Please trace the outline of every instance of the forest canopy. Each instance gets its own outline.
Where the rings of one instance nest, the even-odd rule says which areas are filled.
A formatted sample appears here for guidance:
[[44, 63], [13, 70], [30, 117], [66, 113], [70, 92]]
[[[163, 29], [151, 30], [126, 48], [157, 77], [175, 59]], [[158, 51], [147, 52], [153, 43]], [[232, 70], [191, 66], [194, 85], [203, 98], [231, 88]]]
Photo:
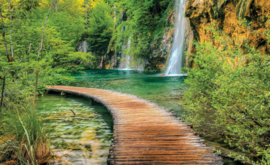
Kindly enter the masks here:
[[[148, 70], [143, 66], [144, 70], [155, 72], [163, 70], [169, 57], [173, 38], [174, 24], [174, 1], [170, 0], [29, 0], [0, 0], [0, 115], [0, 162], [4, 162], [14, 158], [18, 164], [42, 164], [45, 160], [38, 157], [36, 153], [43, 152], [46, 158], [51, 158], [47, 147], [40, 147], [49, 145], [48, 130], [42, 125], [42, 121], [36, 114], [36, 104], [37, 96], [42, 96], [47, 93], [46, 85], [71, 85], [74, 79], [71, 74], [81, 72], [86, 69], [94, 69], [115, 68], [119, 62], [124, 60], [125, 53], [131, 55], [133, 61], [140, 60], [154, 66]], [[230, 154], [226, 155], [239, 160], [255, 164], [270, 164], [269, 112], [270, 86], [269, 80], [270, 64], [269, 52], [270, 48], [270, 23], [263, 6], [260, 10], [259, 3], [254, 9], [246, 10], [256, 2], [245, 0], [226, 1], [210, 0], [201, 4], [206, 10], [197, 11], [198, 1], [190, 0], [184, 17], [189, 17], [189, 30], [183, 38], [192, 40], [183, 42], [187, 56], [186, 61], [189, 65], [187, 78], [183, 78], [188, 88], [178, 95], [174, 95], [169, 99], [179, 99], [187, 114], [180, 117], [187, 122], [193, 123], [193, 128], [199, 134], [218, 137], [234, 149], [242, 152], [246, 156]], [[103, 65], [105, 57], [110, 64], [115, 58], [115, 65]], [[10, 137], [8, 143], [2, 138]], [[32, 153], [24, 154], [33, 149]]]

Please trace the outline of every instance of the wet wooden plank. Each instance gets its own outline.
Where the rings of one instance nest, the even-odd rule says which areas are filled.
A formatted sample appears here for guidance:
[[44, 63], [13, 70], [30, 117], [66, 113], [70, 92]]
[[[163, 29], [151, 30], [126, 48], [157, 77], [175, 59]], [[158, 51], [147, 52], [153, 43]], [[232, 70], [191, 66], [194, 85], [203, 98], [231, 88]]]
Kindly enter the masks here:
[[107, 164], [111, 165], [132, 164], [160, 164], [164, 165], [169, 164], [187, 164], [191, 165], [196, 164], [223, 164], [222, 159], [217, 154], [213, 153], [212, 148], [207, 147], [203, 144], [204, 140], [194, 134], [193, 130], [190, 127], [191, 125], [178, 120], [171, 112], [155, 104], [136, 96], [112, 91], [92, 88], [88, 88], [64, 86], [47, 86], [47, 88], [53, 91], [75, 94], [89, 98], [90, 98], [105, 105], [112, 115], [114, 120], [114, 130], [113, 137]]

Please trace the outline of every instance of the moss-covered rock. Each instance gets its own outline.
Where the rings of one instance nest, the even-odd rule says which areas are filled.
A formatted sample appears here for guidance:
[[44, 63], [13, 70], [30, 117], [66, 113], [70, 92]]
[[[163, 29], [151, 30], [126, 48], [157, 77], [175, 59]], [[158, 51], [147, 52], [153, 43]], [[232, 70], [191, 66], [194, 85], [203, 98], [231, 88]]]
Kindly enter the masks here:
[[[233, 38], [242, 38], [243, 40], [247, 40], [249, 44], [262, 51], [265, 53], [270, 53], [270, 50], [265, 37], [267, 16], [270, 11], [270, 0], [190, 0], [186, 8], [186, 15], [190, 20], [190, 24], [194, 33], [194, 39], [201, 42], [207, 41], [212, 39], [212, 35], [208, 33], [205, 29], [205, 27], [208, 27], [212, 22], [227, 34]], [[242, 19], [247, 19], [246, 23], [250, 23], [250, 29], [243, 28], [238, 22]]]

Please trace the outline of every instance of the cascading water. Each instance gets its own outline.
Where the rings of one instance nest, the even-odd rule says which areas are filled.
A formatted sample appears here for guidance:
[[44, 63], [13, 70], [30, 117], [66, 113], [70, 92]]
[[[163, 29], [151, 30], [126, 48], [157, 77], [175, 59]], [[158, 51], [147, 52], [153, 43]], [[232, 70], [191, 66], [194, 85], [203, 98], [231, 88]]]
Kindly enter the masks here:
[[122, 45], [121, 54], [120, 62], [119, 67], [119, 69], [124, 69], [126, 65], [124, 64], [126, 63], [125, 60], [125, 55], [124, 50], [126, 49], [126, 45]]
[[171, 51], [170, 60], [169, 60], [165, 74], [165, 76], [172, 76], [176, 75], [180, 76], [185, 74], [181, 73], [181, 69], [184, 62], [183, 57], [184, 59], [184, 47], [185, 37], [186, 25], [185, 10], [186, 4], [186, 0], [176, 0], [176, 5], [175, 18], [176, 22], [174, 36], [173, 46]]
[[[124, 45], [122, 47], [122, 51], [121, 56], [120, 67], [118, 68], [125, 70], [131, 70], [131, 68], [130, 67], [132, 58], [129, 52], [131, 51], [129, 50], [131, 45], [131, 39], [129, 38], [127, 45], [128, 46]], [[128, 54], [125, 54], [126, 53]]]
[[241, 17], [242, 12], [243, 0], [241, 0], [239, 8], [238, 17], [238, 18], [242, 18]]
[[126, 65], [125, 69], [128, 70], [130, 70], [130, 59], [131, 59], [129, 55], [128, 54], [126, 61]]
[[126, 69], [129, 70], [130, 70], [130, 65], [131, 59], [130, 50], [131, 44], [130, 46], [131, 42], [131, 40], [129, 37], [128, 43], [128, 47], [127, 45], [128, 51], [127, 49], [128, 53], [126, 61]]
[[79, 43], [78, 50], [76, 51], [81, 52], [86, 52], [84, 53], [88, 52], [88, 45], [87, 41], [83, 40], [85, 41], [82, 41]]

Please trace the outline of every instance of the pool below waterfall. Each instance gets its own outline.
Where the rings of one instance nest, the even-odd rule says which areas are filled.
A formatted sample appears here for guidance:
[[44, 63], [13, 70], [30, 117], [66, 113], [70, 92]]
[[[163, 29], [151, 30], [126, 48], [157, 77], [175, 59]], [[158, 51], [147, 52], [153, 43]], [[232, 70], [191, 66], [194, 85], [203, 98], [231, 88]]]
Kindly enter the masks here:
[[[39, 98], [38, 107], [38, 113], [45, 120], [45, 124], [52, 128], [51, 137], [52, 145], [51, 147], [55, 155], [55, 157], [50, 164], [73, 164], [102, 165], [106, 164], [108, 154], [112, 136], [113, 124], [112, 118], [107, 110], [103, 105], [92, 102], [88, 99], [71, 95], [50, 94]], [[72, 74], [76, 81], [71, 86], [94, 88], [106, 89], [136, 95], [173, 111], [174, 111], [179, 118], [186, 111], [179, 105], [180, 97], [184, 88], [188, 88], [184, 83], [185, 77], [165, 77], [158, 74], [149, 74], [138, 71], [130, 70], [86, 70], [77, 74]], [[235, 165], [240, 164], [229, 159], [224, 159], [224, 163], [228, 165]]]

